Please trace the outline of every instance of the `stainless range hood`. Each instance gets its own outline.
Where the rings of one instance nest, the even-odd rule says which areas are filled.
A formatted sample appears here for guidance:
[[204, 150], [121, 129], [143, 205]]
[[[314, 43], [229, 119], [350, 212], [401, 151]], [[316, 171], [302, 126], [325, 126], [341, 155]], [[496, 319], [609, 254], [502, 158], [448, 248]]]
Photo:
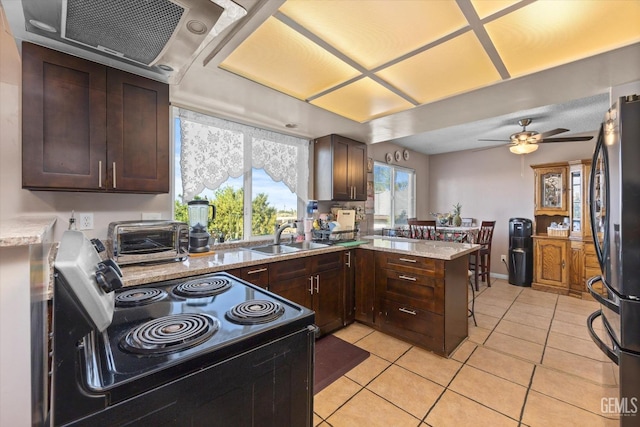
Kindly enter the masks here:
[[18, 42], [27, 41], [167, 83], [178, 83], [197, 55], [220, 33], [231, 24], [246, 15], [247, 11], [230, 0], [1, 0], [14, 36]]

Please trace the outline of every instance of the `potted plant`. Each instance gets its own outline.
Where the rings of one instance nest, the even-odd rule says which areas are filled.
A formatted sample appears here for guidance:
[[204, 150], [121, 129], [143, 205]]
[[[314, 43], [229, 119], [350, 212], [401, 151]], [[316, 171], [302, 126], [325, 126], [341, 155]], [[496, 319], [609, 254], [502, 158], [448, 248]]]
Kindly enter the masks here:
[[457, 227], [461, 226], [462, 221], [461, 216], [461, 207], [460, 203], [457, 203], [457, 204], [452, 207], [454, 207], [453, 214], [453, 225]]

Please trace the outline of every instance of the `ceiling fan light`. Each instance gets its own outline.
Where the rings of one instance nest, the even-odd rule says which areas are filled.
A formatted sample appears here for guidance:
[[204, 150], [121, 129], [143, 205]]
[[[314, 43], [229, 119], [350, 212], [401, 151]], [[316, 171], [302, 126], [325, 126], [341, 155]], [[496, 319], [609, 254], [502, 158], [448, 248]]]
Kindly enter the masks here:
[[528, 154], [533, 152], [537, 150], [539, 145], [535, 144], [519, 144], [521, 145], [516, 145], [509, 147], [509, 149], [512, 153], [517, 154]]

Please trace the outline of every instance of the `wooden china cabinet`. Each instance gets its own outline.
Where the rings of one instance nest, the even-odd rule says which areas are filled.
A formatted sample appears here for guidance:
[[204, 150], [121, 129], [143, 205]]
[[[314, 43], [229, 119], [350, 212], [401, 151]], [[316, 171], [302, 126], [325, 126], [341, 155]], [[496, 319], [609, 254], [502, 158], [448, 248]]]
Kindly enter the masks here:
[[[532, 289], [579, 297], [588, 295], [585, 283], [586, 279], [597, 273], [597, 268], [589, 218], [588, 187], [591, 163], [590, 159], [544, 164], [531, 166], [534, 171], [534, 262]], [[555, 229], [551, 227], [553, 223], [567, 225], [566, 229]]]

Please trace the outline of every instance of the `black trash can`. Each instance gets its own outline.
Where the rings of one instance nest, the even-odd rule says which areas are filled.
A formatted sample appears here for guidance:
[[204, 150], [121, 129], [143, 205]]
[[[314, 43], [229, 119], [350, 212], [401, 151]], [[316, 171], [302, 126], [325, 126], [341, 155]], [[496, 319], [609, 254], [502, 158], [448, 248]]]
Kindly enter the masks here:
[[509, 253], [508, 257], [509, 283], [518, 286], [531, 286], [533, 273], [533, 253], [532, 222], [530, 219], [522, 218], [511, 218], [509, 221]]

